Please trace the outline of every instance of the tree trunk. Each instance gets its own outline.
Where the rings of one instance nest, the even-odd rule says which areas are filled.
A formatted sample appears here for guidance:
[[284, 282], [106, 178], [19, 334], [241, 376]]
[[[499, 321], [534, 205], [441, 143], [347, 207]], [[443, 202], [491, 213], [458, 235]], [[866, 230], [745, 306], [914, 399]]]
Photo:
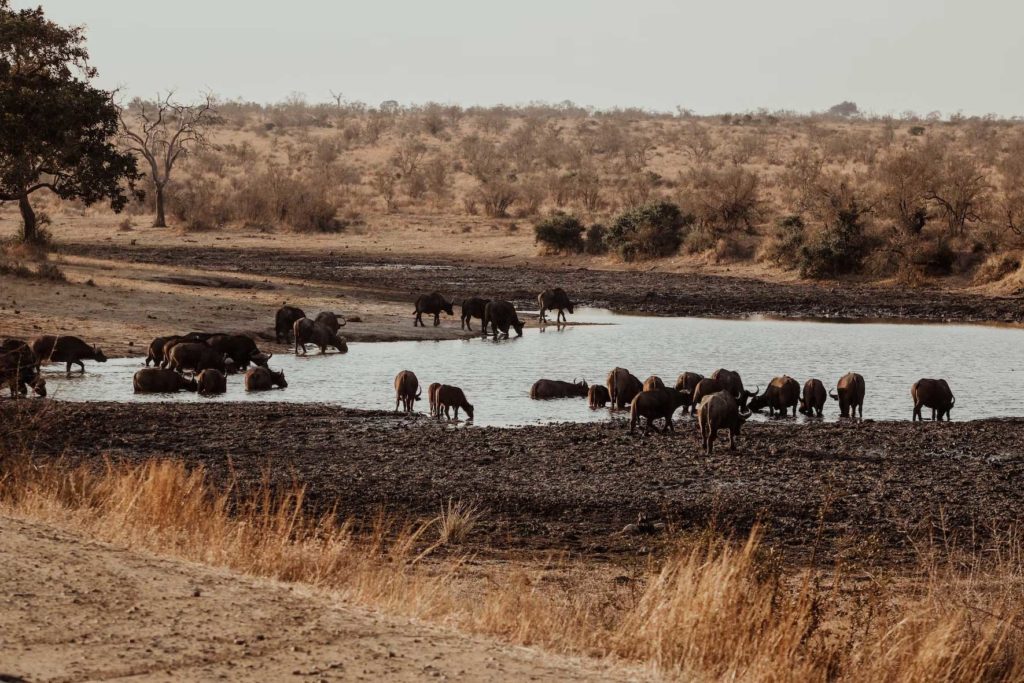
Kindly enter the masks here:
[[39, 236], [37, 228], [37, 218], [27, 195], [19, 198], [19, 207], [23, 221], [23, 241], [30, 243], [39, 243]]
[[155, 191], [156, 215], [153, 227], [167, 227], [166, 224], [164, 202], [164, 186], [161, 184], [155, 184]]

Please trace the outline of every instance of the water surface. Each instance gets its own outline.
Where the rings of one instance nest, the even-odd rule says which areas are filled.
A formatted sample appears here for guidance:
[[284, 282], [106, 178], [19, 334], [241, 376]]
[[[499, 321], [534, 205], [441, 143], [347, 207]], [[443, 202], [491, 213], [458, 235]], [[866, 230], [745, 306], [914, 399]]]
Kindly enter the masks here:
[[[142, 366], [142, 359], [113, 359], [104, 365], [86, 361], [87, 374], [64, 379], [63, 365], [47, 367], [48, 388], [55, 399], [75, 401], [282, 401], [331, 403], [355, 408], [394, 409], [393, 378], [400, 369], [414, 370], [423, 386], [435, 381], [461, 386], [476, 409], [476, 425], [518, 425], [565, 421], [608, 420], [608, 411], [590, 411], [583, 399], [532, 401], [527, 397], [531, 384], [541, 378], [603, 382], [609, 369], [624, 366], [642, 380], [655, 373], [670, 384], [685, 369], [707, 375], [721, 366], [739, 371], [748, 387], [763, 386], [775, 375], [788, 374], [800, 381], [817, 376], [831, 391], [839, 377], [851, 370], [862, 373], [866, 382], [865, 419], [910, 419], [912, 410], [909, 388], [920, 377], [947, 377], [957, 399], [953, 419], [1024, 415], [1024, 330], [1006, 327], [957, 325], [848, 323], [762, 320], [732, 320], [630, 316], [590, 309], [572, 315], [572, 321], [587, 325], [525, 329], [523, 338], [371, 343], [350, 343], [348, 354], [274, 355], [270, 367], [284, 370], [290, 386], [284, 390], [246, 394], [241, 376], [230, 377], [227, 395], [207, 399], [185, 392], [174, 395], [134, 395], [131, 375]], [[838, 403], [828, 402], [825, 419], [838, 418]], [[417, 407], [426, 413], [426, 397]]]

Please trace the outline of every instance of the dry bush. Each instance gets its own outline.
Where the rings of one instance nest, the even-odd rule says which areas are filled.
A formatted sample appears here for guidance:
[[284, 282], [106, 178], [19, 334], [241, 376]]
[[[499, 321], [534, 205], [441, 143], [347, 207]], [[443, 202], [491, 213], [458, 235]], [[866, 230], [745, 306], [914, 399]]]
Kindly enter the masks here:
[[680, 195], [681, 204], [694, 212], [700, 226], [714, 233], [730, 233], [740, 229], [751, 230], [760, 219], [762, 202], [760, 198], [759, 181], [757, 174], [738, 166], [719, 169], [706, 166], [701, 166], [691, 171], [683, 180], [684, 188]]
[[472, 532], [481, 517], [481, 513], [476, 506], [459, 501], [453, 501], [449, 499], [447, 505], [443, 507], [435, 521], [438, 533], [438, 542], [442, 545], [458, 545], [464, 543]]

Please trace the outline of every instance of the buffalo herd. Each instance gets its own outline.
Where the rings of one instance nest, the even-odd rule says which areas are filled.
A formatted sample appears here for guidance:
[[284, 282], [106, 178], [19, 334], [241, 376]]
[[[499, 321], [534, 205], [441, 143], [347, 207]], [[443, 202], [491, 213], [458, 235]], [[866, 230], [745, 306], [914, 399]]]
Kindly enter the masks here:
[[[643, 381], [622, 367], [610, 370], [604, 384], [589, 385], [585, 380], [540, 379], [529, 388], [530, 399], [586, 398], [590, 408], [630, 409], [629, 431], [633, 433], [642, 420], [644, 436], [651, 428], [662, 432], [674, 431], [673, 417], [679, 409], [695, 416], [705, 450], [710, 454], [718, 431], [727, 429], [733, 449], [742, 425], [754, 413], [767, 409], [769, 416], [803, 415], [821, 417], [829, 396], [838, 403], [841, 417], [862, 418], [866, 384], [862, 375], [850, 372], [840, 378], [833, 393], [817, 378], [807, 379], [802, 386], [788, 374], [773, 378], [764, 389], [748, 390], [736, 370], [718, 369], [707, 377], [693, 372], [682, 372], [671, 387], [655, 374]], [[156, 337], [149, 345], [144, 367], [132, 376], [135, 393], [195, 392], [206, 397], [227, 392], [227, 376], [243, 372], [246, 391], [263, 391], [288, 386], [284, 373], [267, 367], [273, 354], [261, 352], [253, 338], [244, 334], [191, 332], [187, 334]], [[0, 385], [7, 385], [13, 399], [27, 395], [30, 389], [41, 398], [48, 393], [40, 366], [49, 363], [64, 363], [68, 375], [75, 365], [84, 374], [84, 360], [102, 363], [108, 359], [100, 348], [71, 335], [42, 335], [28, 342], [16, 339], [0, 339]], [[275, 315], [275, 338], [278, 343], [293, 343], [295, 355], [305, 355], [310, 344], [324, 354], [330, 349], [346, 354], [348, 344], [338, 331], [346, 324], [345, 317], [326, 310], [309, 319], [300, 308], [285, 305]], [[461, 301], [461, 328], [472, 330], [472, 319], [478, 319], [483, 335], [508, 338], [511, 330], [522, 336], [524, 324], [512, 302], [474, 297]], [[945, 379], [921, 379], [912, 386], [913, 421], [923, 420], [922, 409], [931, 408], [933, 421], [949, 420], [956, 399]], [[475, 411], [461, 388], [433, 382], [427, 389], [430, 416], [458, 419], [460, 409], [472, 421]], [[435, 326], [440, 324], [440, 314], [454, 315], [454, 303], [436, 291], [415, 299], [414, 326], [424, 326], [423, 314], [433, 315]], [[403, 369], [394, 379], [396, 409], [411, 413], [423, 390], [414, 372]], [[562, 288], [551, 288], [538, 295], [539, 322], [545, 322], [549, 311], [556, 312], [556, 324], [564, 321], [575, 305]], [[664, 423], [660, 431], [654, 421]]]

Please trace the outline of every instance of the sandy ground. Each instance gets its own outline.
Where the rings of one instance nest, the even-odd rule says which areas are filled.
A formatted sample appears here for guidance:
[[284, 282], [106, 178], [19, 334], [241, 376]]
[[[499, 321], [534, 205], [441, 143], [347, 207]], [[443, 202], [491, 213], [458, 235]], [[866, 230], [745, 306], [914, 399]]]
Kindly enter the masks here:
[[614, 669], [597, 662], [560, 657], [521, 647], [512, 647], [407, 620], [392, 618], [342, 604], [335, 596], [303, 587], [256, 579], [200, 565], [151, 556], [83, 538], [41, 523], [0, 516], [0, 661], [0, 681], [75, 681], [86, 680], [205, 681], [223, 679], [235, 681], [430, 680], [636, 680], [638, 672]]

